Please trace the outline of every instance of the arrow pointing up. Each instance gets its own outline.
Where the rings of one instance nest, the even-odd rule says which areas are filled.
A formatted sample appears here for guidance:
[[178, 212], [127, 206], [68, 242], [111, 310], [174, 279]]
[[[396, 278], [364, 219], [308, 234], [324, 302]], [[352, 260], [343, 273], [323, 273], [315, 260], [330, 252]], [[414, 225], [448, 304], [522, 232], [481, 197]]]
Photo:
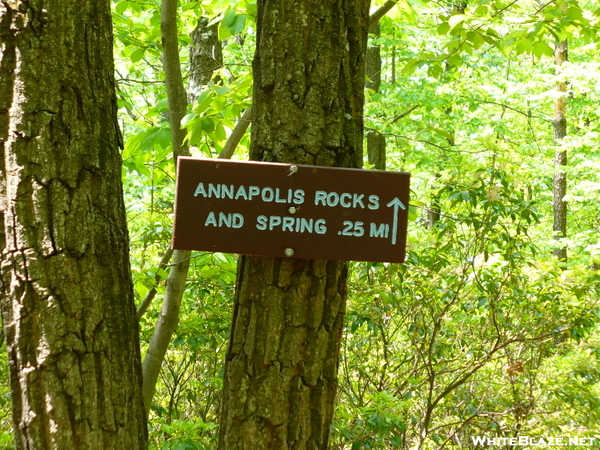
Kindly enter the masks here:
[[393, 207], [394, 211], [391, 242], [395, 246], [397, 239], [397, 233], [398, 225], [399, 209], [406, 210], [405, 205], [396, 197], [386, 205], [389, 207]]

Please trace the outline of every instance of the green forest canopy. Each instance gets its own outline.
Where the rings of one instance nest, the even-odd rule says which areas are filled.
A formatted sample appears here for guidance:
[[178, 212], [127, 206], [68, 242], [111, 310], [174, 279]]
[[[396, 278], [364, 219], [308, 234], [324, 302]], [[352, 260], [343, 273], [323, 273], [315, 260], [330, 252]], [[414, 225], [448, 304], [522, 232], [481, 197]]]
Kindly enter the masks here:
[[[600, 419], [600, 242], [600, 168], [598, 98], [600, 94], [599, 5], [596, 1], [491, 1], [447, 2], [400, 0], [380, 21], [380, 34], [371, 36], [370, 45], [381, 47], [381, 86], [367, 89], [364, 130], [386, 136], [387, 169], [412, 172], [408, 257], [405, 264], [352, 263], [350, 295], [340, 368], [340, 390], [331, 448], [346, 449], [429, 448], [474, 448], [472, 436], [595, 437]], [[158, 265], [171, 240], [175, 169], [172, 159], [160, 41], [160, 2], [155, 0], [113, 1], [120, 120], [125, 137], [123, 180], [125, 184], [136, 295], [139, 302], [155, 287], [159, 294], [141, 318], [142, 347], [148, 343], [157, 317], [167, 269]], [[211, 449], [215, 447], [224, 349], [227, 341], [237, 255], [194, 252], [179, 325], [163, 368], [150, 418], [152, 449]], [[217, 157], [251, 99], [255, 4], [251, 1], [180, 1], [179, 27], [184, 76], [190, 87], [188, 113], [182, 121], [193, 156]], [[203, 16], [215, 28], [224, 58], [204, 85], [190, 82], [190, 36]], [[558, 170], [567, 177], [568, 231], [557, 240], [553, 228], [553, 181]], [[558, 97], [566, 100], [567, 136], [555, 137], [555, 109]], [[10, 430], [10, 399], [6, 380], [0, 396], [0, 430]], [[555, 45], [567, 40], [569, 60], [558, 66], [554, 58]], [[234, 159], [247, 160], [249, 134], [238, 144]], [[554, 164], [556, 151], [568, 154], [567, 167]], [[567, 261], [554, 258], [553, 249], [567, 248]], [[0, 442], [10, 448], [10, 431], [2, 432]], [[4, 365], [0, 377], [8, 378]]]

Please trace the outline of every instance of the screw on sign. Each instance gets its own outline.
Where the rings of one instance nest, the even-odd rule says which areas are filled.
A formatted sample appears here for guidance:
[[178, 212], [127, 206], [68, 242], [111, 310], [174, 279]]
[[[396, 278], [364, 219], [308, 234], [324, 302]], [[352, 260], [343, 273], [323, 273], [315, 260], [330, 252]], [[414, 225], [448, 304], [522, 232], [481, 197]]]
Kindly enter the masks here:
[[198, 250], [297, 258], [393, 262], [403, 262], [405, 257], [410, 177], [409, 173], [256, 162], [239, 162], [226, 160], [179, 157], [173, 247], [184, 250]]

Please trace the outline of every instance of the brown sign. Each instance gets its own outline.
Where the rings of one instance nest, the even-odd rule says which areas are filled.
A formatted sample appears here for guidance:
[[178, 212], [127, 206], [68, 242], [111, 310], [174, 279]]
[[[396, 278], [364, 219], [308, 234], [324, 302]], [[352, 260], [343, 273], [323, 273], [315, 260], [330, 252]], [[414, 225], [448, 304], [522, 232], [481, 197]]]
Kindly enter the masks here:
[[405, 254], [410, 174], [406, 173], [257, 162], [239, 162], [227, 160], [179, 157], [178, 170], [173, 248], [185, 250], [197, 250], [270, 256], [315, 259], [395, 262], [404, 262]]

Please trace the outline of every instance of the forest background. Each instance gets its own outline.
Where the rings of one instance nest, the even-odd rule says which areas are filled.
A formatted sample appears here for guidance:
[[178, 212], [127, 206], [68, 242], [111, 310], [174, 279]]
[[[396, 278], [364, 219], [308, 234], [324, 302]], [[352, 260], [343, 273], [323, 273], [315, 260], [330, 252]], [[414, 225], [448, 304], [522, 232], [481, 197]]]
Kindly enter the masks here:
[[[472, 437], [562, 437], [595, 438], [600, 420], [600, 240], [600, 166], [598, 105], [600, 90], [599, 25], [600, 5], [592, 1], [495, 1], [445, 2], [403, 0], [372, 6], [392, 6], [371, 30], [365, 112], [366, 144], [365, 167], [412, 172], [408, 257], [405, 264], [351, 263], [349, 300], [340, 365], [339, 390], [331, 447], [338, 449], [437, 448], [475, 448]], [[123, 174], [131, 240], [131, 256], [144, 354], [154, 332], [169, 271], [175, 174], [161, 49], [160, 2], [153, 0], [113, 1], [113, 13], [120, 120], [125, 139]], [[150, 412], [151, 449], [215, 449], [225, 347], [229, 332], [237, 255], [193, 252], [178, 324], [160, 373]], [[189, 104], [182, 123], [193, 156], [218, 157], [237, 126], [248, 125], [251, 96], [256, 6], [252, 1], [215, 0], [211, 2], [181, 1], [177, 17], [180, 54]], [[10, 392], [4, 358], [0, 370], [0, 447], [11, 448]], [[248, 159], [249, 133], [236, 144], [232, 159]], [[567, 229], [559, 223], [567, 205]]]

